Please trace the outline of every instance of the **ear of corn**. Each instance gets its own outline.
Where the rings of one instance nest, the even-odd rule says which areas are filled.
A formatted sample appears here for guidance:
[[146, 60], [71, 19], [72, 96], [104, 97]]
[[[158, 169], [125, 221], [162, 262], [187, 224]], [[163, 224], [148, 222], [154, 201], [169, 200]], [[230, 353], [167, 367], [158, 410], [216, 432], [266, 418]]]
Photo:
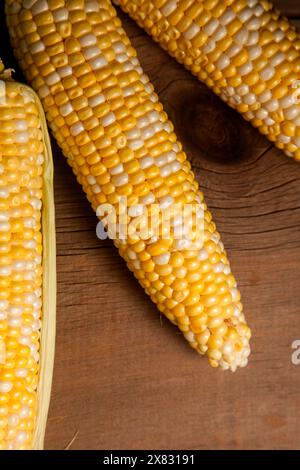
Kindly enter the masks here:
[[119, 5], [167, 51], [209, 87], [227, 103], [242, 114], [245, 119], [249, 121], [289, 156], [300, 159], [300, 38], [295, 28], [273, 8], [271, 3], [264, 0], [113, 0]]
[[54, 347], [55, 315], [55, 241], [52, 178], [52, 159], [48, 134], [42, 107], [35, 93], [29, 88], [10, 79], [8, 74], [1, 65], [0, 74], [0, 449], [17, 450], [42, 448], [50, 393]]
[[[118, 202], [126, 195], [129, 208], [125, 215], [126, 225], [135, 220], [139, 214], [138, 203], [143, 208], [156, 204], [170, 211], [176, 206], [191, 205], [190, 228], [179, 241], [174, 235], [175, 227], [182, 224], [175, 211], [171, 219], [171, 234], [165, 239], [163, 221], [159, 220], [159, 235], [136, 239], [130, 235], [124, 240], [117, 234], [115, 244], [130, 269], [161, 312], [182, 331], [189, 344], [201, 354], [207, 354], [211, 365], [233, 370], [246, 365], [248, 360], [250, 331], [246, 325], [239, 294], [222, 242], [203, 199], [181, 146], [147, 76], [143, 73], [135, 52], [109, 0], [23, 0], [6, 0], [7, 21], [15, 54], [27, 78], [42, 99], [48, 121], [53, 133], [84, 189], [96, 212], [102, 204], [109, 203], [118, 210]], [[198, 208], [204, 209], [203, 231], [195, 230]], [[117, 212], [119, 220], [122, 214]]]

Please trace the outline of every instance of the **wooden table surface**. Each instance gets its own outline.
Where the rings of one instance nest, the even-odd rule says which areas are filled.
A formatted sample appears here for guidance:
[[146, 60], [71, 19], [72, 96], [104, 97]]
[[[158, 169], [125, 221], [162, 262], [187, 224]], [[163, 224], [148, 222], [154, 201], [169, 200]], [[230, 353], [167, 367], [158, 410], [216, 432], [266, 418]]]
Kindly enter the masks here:
[[[222, 236], [241, 290], [246, 314], [253, 331], [252, 354], [249, 366], [234, 374], [210, 368], [206, 360], [195, 353], [166, 319], [162, 318], [138, 285], [110, 242], [98, 240], [95, 233], [96, 218], [59, 150], [54, 144], [58, 293], [56, 353], [52, 396], [45, 445], [47, 449], [216, 449], [257, 449], [300, 448], [300, 366], [291, 364], [292, 342], [300, 337], [300, 166], [275, 149], [237, 114], [231, 110], [166, 54], [130, 20], [122, 14], [122, 21], [138, 52], [142, 65], [150, 77], [184, 145]], [[289, 16], [300, 25], [300, 6], [298, 0], [276, 0], [276, 4]]]

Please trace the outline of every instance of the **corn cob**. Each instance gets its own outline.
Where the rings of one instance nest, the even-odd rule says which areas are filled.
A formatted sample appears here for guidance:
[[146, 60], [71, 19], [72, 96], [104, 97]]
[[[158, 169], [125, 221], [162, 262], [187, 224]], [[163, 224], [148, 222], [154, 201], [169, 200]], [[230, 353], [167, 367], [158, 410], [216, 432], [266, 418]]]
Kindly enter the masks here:
[[300, 38], [294, 27], [273, 8], [271, 3], [264, 0], [113, 0], [119, 5], [166, 50], [233, 108], [240, 112], [245, 119], [250, 122], [289, 156], [300, 161]]
[[1, 63], [0, 68], [0, 449], [29, 449], [42, 447], [50, 392], [53, 359], [55, 316], [55, 244], [52, 192], [52, 168], [51, 153], [45, 120], [41, 106], [35, 93], [28, 87], [12, 81]]
[[[211, 365], [233, 370], [246, 365], [249, 352], [250, 331], [245, 321], [238, 291], [221, 241], [185, 155], [174, 133], [173, 128], [147, 77], [142, 70], [133, 48], [110, 1], [80, 0], [7, 0], [6, 11], [11, 40], [18, 61], [28, 80], [41, 97], [49, 124], [57, 141], [76, 175], [95, 211], [105, 203], [115, 207], [119, 220], [123, 212], [117, 208], [121, 198], [127, 197], [126, 225], [137, 219], [140, 209], [156, 204], [166, 209], [190, 204], [192, 213], [189, 233], [178, 240], [174, 235], [175, 226], [182, 224], [175, 212], [171, 220], [171, 235], [164, 237], [164, 219], [159, 220], [159, 234], [156, 238], [150, 233], [143, 239], [129, 234], [125, 240], [117, 233], [114, 243], [130, 269], [161, 312], [182, 331], [189, 344], [201, 354], [207, 354]], [[200, 206], [204, 211], [204, 232], [195, 230], [197, 220], [195, 215]]]

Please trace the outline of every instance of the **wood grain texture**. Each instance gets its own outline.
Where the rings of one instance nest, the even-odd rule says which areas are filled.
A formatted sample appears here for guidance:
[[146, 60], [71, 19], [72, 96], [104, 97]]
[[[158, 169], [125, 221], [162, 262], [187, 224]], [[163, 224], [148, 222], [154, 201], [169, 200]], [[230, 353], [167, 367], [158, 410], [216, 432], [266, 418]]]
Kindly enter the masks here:
[[298, 0], [273, 0], [273, 2], [277, 8], [281, 11], [286, 15], [290, 17], [299, 17], [299, 4]]
[[[291, 363], [291, 343], [300, 336], [300, 166], [276, 150], [238, 115], [224, 104], [165, 53], [130, 20], [121, 14], [123, 23], [137, 50], [144, 69], [149, 75], [184, 145], [224, 241], [242, 292], [246, 316], [253, 330], [252, 355], [249, 367], [234, 374], [211, 369], [206, 360], [192, 351], [174, 327], [161, 317], [127, 269], [110, 242], [100, 241], [95, 236], [96, 218], [59, 150], [54, 143], [57, 241], [58, 297], [56, 354], [53, 389], [46, 439], [46, 449], [64, 449], [76, 434], [71, 449], [252, 449], [300, 449], [300, 367]], [[300, 12], [297, 0], [277, 3], [288, 7], [287, 11]]]

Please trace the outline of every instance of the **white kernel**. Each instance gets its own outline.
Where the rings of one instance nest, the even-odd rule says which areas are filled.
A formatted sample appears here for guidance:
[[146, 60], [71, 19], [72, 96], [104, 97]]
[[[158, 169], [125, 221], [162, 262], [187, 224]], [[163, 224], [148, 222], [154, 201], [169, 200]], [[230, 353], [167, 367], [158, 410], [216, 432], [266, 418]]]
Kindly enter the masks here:
[[6, 221], [2, 221], [1, 223], [0, 221], [0, 232], [4, 231], [5, 232], [10, 230], [10, 223]]
[[234, 42], [242, 46], [246, 43], [249, 34], [246, 28], [244, 27], [243, 27], [235, 34], [234, 38]]
[[96, 57], [91, 60], [90, 59], [90, 64], [94, 70], [97, 70], [102, 68], [108, 64], [108, 63], [105, 57], [97, 56], [99, 57]]
[[96, 95], [89, 98], [88, 100], [89, 106], [93, 107], [92, 108], [104, 103], [105, 102], [105, 98], [104, 95], [99, 93], [99, 94]]
[[265, 109], [261, 108], [257, 110], [256, 115], [257, 119], [264, 120], [267, 118], [268, 114], [268, 113]]
[[131, 217], [137, 217], [142, 215], [144, 211], [144, 206], [141, 204], [137, 204], [132, 206], [128, 209], [128, 215]]
[[155, 198], [154, 194], [150, 192], [151, 193], [149, 193], [141, 198], [141, 203], [145, 205], [151, 204], [155, 202]]
[[96, 0], [86, 0], [84, 7], [84, 8], [87, 13], [94, 12], [98, 12], [99, 10], [99, 2]]
[[278, 110], [279, 106], [278, 100], [274, 99], [272, 99], [265, 103], [265, 109], [269, 112], [273, 112], [277, 110]]
[[19, 369], [15, 369], [15, 373], [16, 377], [25, 378], [28, 374], [28, 369], [24, 368], [17, 368]]
[[0, 186], [0, 198], [7, 198], [9, 195], [9, 190], [7, 188], [3, 187], [1, 188]]
[[12, 263], [12, 269], [16, 271], [21, 271], [25, 269], [25, 262], [20, 260], [18, 261], [14, 261], [16, 262]]
[[128, 58], [127, 54], [121, 53], [122, 54], [117, 54], [116, 57], [116, 61], [120, 63], [123, 63], [127, 61], [128, 59]]
[[217, 68], [219, 68], [221, 70], [225, 69], [230, 64], [230, 60], [228, 56], [224, 54], [223, 53], [217, 61], [216, 64]]
[[[203, 29], [205, 33], [209, 36], [211, 36], [217, 29], [220, 23], [219, 22], [216, 18], [213, 18], [207, 23]], [[198, 29], [197, 33], [200, 29], [199, 27], [198, 25]]]
[[64, 105], [60, 106], [60, 112], [62, 116], [66, 116], [70, 114], [73, 110], [72, 104], [69, 102], [68, 102]]
[[60, 8], [52, 11], [53, 17], [55, 22], [59, 22], [68, 20], [68, 15], [69, 17], [68, 10], [65, 8]]
[[149, 125], [149, 126], [142, 129], [142, 136], [144, 140], [146, 140], [150, 138], [155, 134], [155, 130], [153, 125]]
[[116, 187], [118, 187], [127, 184], [129, 180], [129, 177], [127, 173], [123, 173], [122, 175], [118, 175], [113, 177], [112, 182]]
[[225, 37], [227, 33], [226, 29], [223, 25], [219, 25], [219, 26], [213, 35], [212, 38], [213, 41], [217, 42], [224, 38]]
[[140, 138], [141, 134], [141, 133], [140, 129], [136, 127], [126, 132], [126, 135], [127, 139], [133, 140], [131, 139], [136, 139]]
[[8, 308], [9, 306], [9, 302], [6, 300], [0, 300], [0, 310], [4, 310]]
[[112, 47], [116, 54], [119, 54], [125, 52], [126, 50], [125, 44], [122, 43], [124, 42], [119, 41], [118, 42], [114, 42], [112, 45]]
[[27, 121], [23, 119], [19, 119], [18, 121], [17, 119], [15, 126], [16, 124], [16, 129], [19, 131], [25, 131], [29, 128], [28, 127]]
[[18, 425], [20, 419], [18, 414], [10, 414], [8, 417], [8, 425], [14, 427]]
[[15, 134], [15, 138], [16, 142], [20, 143], [24, 143], [28, 142], [29, 138], [29, 136], [28, 132], [24, 131], [25, 132], [19, 132]]
[[22, 324], [22, 320], [20, 318], [14, 317], [13, 318], [9, 318], [8, 321], [9, 326], [14, 327], [12, 328], [17, 327], [17, 328], [20, 327]]
[[189, 332], [185, 332], [184, 335], [185, 339], [189, 342], [194, 342], [195, 340], [195, 336], [193, 332], [191, 331], [187, 331]]
[[[0, 321], [2, 321], [7, 320], [7, 313], [0, 310]], [[1, 347], [1, 343], [0, 346], [0, 365], [1, 363], [1, 356], [2, 352]]]
[[163, 210], [171, 206], [174, 202], [174, 200], [172, 196], [165, 196], [161, 198], [160, 197], [159, 204], [161, 209]]
[[294, 105], [295, 104], [294, 97], [291, 95], [287, 95], [289, 96], [286, 96], [280, 100], [280, 105], [283, 109], [288, 108]]
[[96, 36], [94, 34], [90, 33], [80, 37], [79, 40], [80, 43], [82, 47], [87, 47], [95, 45], [97, 42]]
[[249, 86], [245, 84], [243, 84], [239, 86], [236, 91], [237, 91], [237, 92], [240, 96], [244, 96], [248, 94], [249, 92]]
[[42, 206], [42, 201], [40, 199], [36, 198], [31, 198], [29, 202], [30, 202], [30, 204], [35, 210], [40, 211]]
[[140, 167], [143, 169], [145, 169], [149, 167], [154, 164], [154, 160], [153, 157], [149, 156], [145, 156], [139, 160]]
[[95, 194], [99, 194], [101, 191], [101, 189], [99, 185], [97, 184], [93, 186], [92, 189], [93, 193]]
[[88, 174], [87, 179], [88, 184], [92, 184], [90, 185], [96, 184], [96, 180], [94, 176], [93, 175], [89, 175]]
[[19, 414], [20, 418], [25, 419], [23, 418], [28, 418], [30, 414], [30, 408], [26, 405], [24, 405], [20, 410]]
[[64, 78], [65, 77], [72, 75], [73, 71], [71, 66], [63, 66], [58, 68], [57, 71], [60, 77]]
[[287, 144], [290, 143], [291, 139], [291, 137], [281, 134], [278, 137], [278, 141], [281, 143]]
[[156, 121], [160, 120], [160, 114], [156, 111], [155, 110], [148, 113], [148, 118], [151, 124], [152, 123]]
[[241, 51], [242, 48], [243, 47], [237, 44], [232, 44], [228, 49], [226, 52], [226, 55], [230, 58], [234, 57], [236, 55]]
[[21, 431], [16, 435], [15, 439], [18, 444], [23, 444], [27, 441], [28, 437], [28, 434], [26, 432], [22, 431]]
[[262, 20], [259, 18], [254, 18], [250, 20], [249, 20], [247, 24], [247, 26], [248, 30], [257, 32], [261, 26]]
[[222, 353], [227, 356], [231, 355], [233, 351], [233, 347], [231, 341], [230, 343], [229, 341], [225, 343], [222, 348]]
[[0, 392], [3, 393], [7, 393], [11, 391], [13, 386], [11, 382], [7, 381], [4, 381], [0, 380]]
[[238, 301], [239, 297], [239, 293], [237, 289], [235, 288], [231, 288], [230, 291], [232, 298], [233, 302], [234, 302]]
[[139, 260], [137, 259], [135, 260], [133, 260], [132, 263], [135, 270], [137, 270], [141, 269], [141, 264]]
[[31, 325], [32, 329], [32, 331], [40, 331], [42, 325], [40, 320], [34, 320]]
[[258, 97], [258, 101], [261, 101], [259, 102], [264, 103], [268, 101], [272, 98], [272, 94], [270, 90], [265, 90], [265, 91], [261, 93]]
[[284, 114], [287, 120], [294, 120], [300, 113], [300, 109], [299, 105], [295, 105], [288, 108], [284, 111]]
[[203, 48], [203, 50], [204, 54], [208, 54], [213, 51], [216, 47], [216, 42], [212, 39], [208, 39]]
[[274, 41], [277, 43], [281, 42], [284, 38], [285, 36], [284, 32], [280, 29], [277, 29], [273, 34]]
[[136, 139], [138, 140], [133, 140], [128, 142], [128, 147], [129, 147], [133, 150], [137, 150], [143, 146], [144, 144], [143, 140]]
[[110, 173], [113, 175], [117, 175], [123, 172], [124, 170], [123, 164], [121, 163], [120, 163], [114, 167], [110, 169]]
[[11, 274], [11, 266], [1, 266], [0, 269], [0, 275], [3, 276], [10, 276]]
[[249, 34], [246, 45], [247, 44], [249, 46], [253, 46], [258, 44], [259, 40], [259, 35], [258, 31], [251, 31]]
[[45, 80], [48, 86], [51, 86], [59, 82], [60, 81], [60, 77], [57, 72], [52, 72], [52, 73], [47, 76], [46, 76]]
[[38, 91], [40, 98], [44, 98], [50, 94], [50, 90], [48, 86], [46, 85], [44, 85], [40, 87]]
[[170, 257], [171, 255], [169, 251], [158, 256], [155, 256], [152, 258], [154, 263], [158, 265], [164, 265], [169, 263]]
[[137, 126], [140, 128], [143, 128], [149, 125], [149, 121], [147, 117], [145, 116], [138, 118], [137, 122]]
[[101, 50], [96, 46], [92, 46], [90, 47], [86, 47], [88, 48], [84, 49], [83, 54], [86, 60], [89, 60], [96, 57], [101, 55]]
[[266, 81], [270, 79], [274, 76], [275, 72], [275, 69], [273, 67], [269, 66], [266, 66], [260, 73], [260, 78], [261, 76], [262, 80], [266, 80]]
[[270, 57], [270, 64], [274, 67], [275, 67], [282, 63], [285, 59], [285, 54], [281, 52], [277, 52], [271, 59]]
[[[147, 75], [143, 73], [140, 78], [141, 82], [145, 85], [146, 84], [150, 82], [148, 81], [150, 81], [148, 76]], [[141, 70], [142, 72], [142, 69]]]
[[172, 12], [176, 10], [177, 6], [177, 1], [175, 0], [171, 0], [164, 4], [165, 5], [161, 8], [161, 12], [163, 16], [169, 16]]
[[183, 36], [186, 38], [184, 39], [190, 40], [194, 38], [198, 33], [200, 30], [200, 28], [198, 24], [192, 23], [186, 31], [184, 31]]
[[185, 250], [189, 249], [191, 245], [191, 241], [187, 239], [182, 238], [180, 239], [175, 239], [173, 244], [175, 249], [180, 250]]
[[271, 119], [273, 118], [268, 117], [265, 121], [265, 123], [267, 126], [271, 126], [275, 124], [275, 120]]
[[124, 88], [123, 91], [123, 96], [126, 97], [133, 95], [135, 92], [134, 88], [129, 86], [128, 86]]
[[236, 16], [234, 11], [229, 8], [222, 14], [222, 16], [220, 18], [220, 23], [223, 25], [225, 25], [231, 22], [235, 17]]
[[175, 173], [181, 170], [182, 166], [180, 162], [176, 160], [177, 161], [174, 161], [169, 164], [171, 169], [171, 172], [174, 173]]
[[223, 270], [224, 274], [228, 275], [231, 274], [231, 270], [229, 265], [225, 265], [224, 269]]
[[36, 54], [45, 50], [45, 46], [41, 40], [30, 45], [29, 49], [31, 53], [32, 54]]
[[116, 121], [116, 118], [114, 113], [113, 112], [109, 112], [107, 115], [102, 118], [101, 123], [104, 127], [108, 126]]
[[250, 46], [248, 50], [250, 60], [254, 60], [261, 56], [262, 52], [262, 50], [261, 46], [257, 45], [253, 45], [255, 46]]
[[23, 308], [18, 306], [10, 306], [8, 309], [8, 311], [9, 315], [14, 316], [21, 316], [23, 312]]
[[256, 101], [256, 95], [252, 93], [248, 93], [248, 94], [244, 96], [243, 101], [248, 105], [253, 105]]
[[32, 13], [34, 16], [38, 14], [48, 10], [48, 4], [46, 0], [36, 0], [32, 6]]
[[251, 18], [252, 14], [252, 10], [250, 8], [246, 8], [244, 9], [238, 13], [238, 16], [242, 23], [245, 23]]
[[214, 266], [213, 264], [213, 269], [215, 273], [219, 273], [223, 272], [224, 268], [225, 265], [221, 262], [216, 263]]
[[168, 158], [166, 153], [165, 153], [163, 154], [162, 154], [155, 158], [155, 165], [159, 167], [162, 167], [168, 163]]
[[243, 76], [248, 75], [253, 69], [253, 65], [251, 61], [248, 61], [243, 65], [238, 68], [239, 73]]

